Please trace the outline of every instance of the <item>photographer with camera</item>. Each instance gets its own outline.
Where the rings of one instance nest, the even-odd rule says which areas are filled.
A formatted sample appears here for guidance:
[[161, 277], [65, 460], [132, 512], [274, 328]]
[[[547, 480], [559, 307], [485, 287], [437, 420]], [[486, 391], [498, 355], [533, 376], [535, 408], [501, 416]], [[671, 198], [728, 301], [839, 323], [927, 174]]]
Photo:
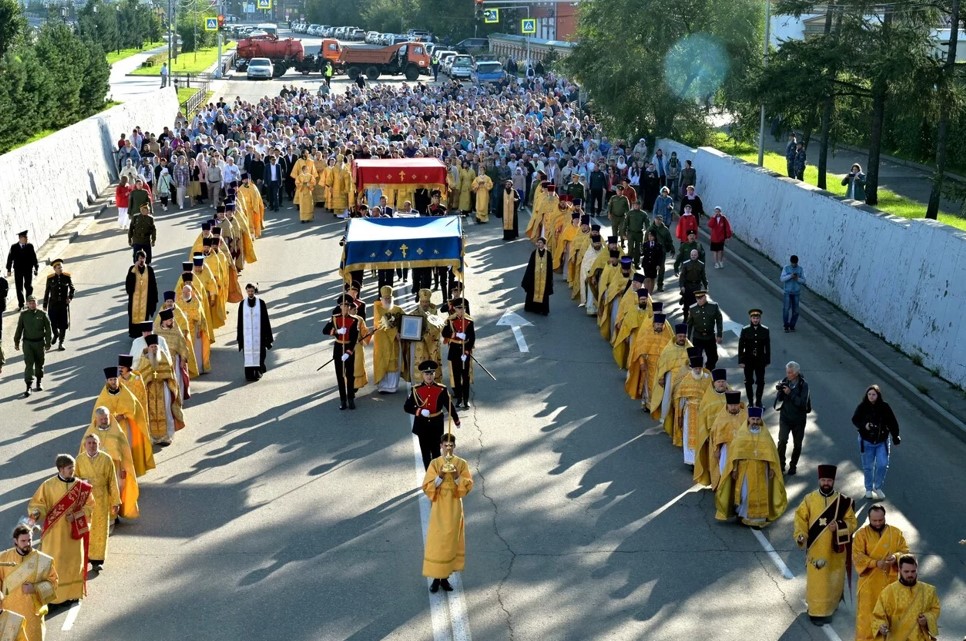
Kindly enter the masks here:
[[871, 385], [867, 389], [863, 398], [853, 414], [852, 421], [858, 431], [861, 461], [865, 479], [866, 499], [885, 499], [882, 489], [888, 469], [890, 454], [889, 437], [893, 446], [901, 443], [897, 419], [889, 404], [884, 401], [878, 385]]
[[801, 373], [799, 364], [793, 360], [786, 364], [786, 377], [776, 385], [777, 395], [773, 408], [780, 413], [778, 449], [782, 472], [786, 474], [785, 455], [789, 434], [793, 437], [793, 448], [787, 472], [788, 476], [795, 475], [804, 437], [807, 415], [811, 410], [809, 387]]

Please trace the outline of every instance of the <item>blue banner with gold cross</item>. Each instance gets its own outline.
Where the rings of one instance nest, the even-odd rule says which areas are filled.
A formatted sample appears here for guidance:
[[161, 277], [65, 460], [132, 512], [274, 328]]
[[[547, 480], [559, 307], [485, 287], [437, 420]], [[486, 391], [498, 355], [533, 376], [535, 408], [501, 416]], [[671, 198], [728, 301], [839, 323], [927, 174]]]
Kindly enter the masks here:
[[379, 269], [448, 266], [462, 274], [463, 250], [463, 234], [461, 216], [449, 216], [434, 217], [354, 218], [349, 220], [345, 241], [342, 266], [345, 271], [354, 271], [366, 269]]

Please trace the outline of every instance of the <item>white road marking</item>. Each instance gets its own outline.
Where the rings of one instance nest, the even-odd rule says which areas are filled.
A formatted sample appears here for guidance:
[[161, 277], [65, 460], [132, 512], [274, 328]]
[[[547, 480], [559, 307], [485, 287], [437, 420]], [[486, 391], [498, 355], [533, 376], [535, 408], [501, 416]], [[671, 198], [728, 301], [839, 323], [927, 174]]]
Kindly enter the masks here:
[[79, 599], [68, 611], [64, 623], [62, 627], [62, 631], [70, 631], [72, 628], [77, 618], [82, 603]]
[[499, 326], [510, 326], [518, 346], [520, 353], [528, 353], [529, 349], [521, 328], [525, 326], [531, 326], [533, 324], [512, 311], [507, 310], [495, 324]]
[[[429, 598], [434, 641], [472, 641], [466, 604], [460, 573], [455, 573], [449, 578], [454, 591], [447, 593], [441, 591], [435, 594], [429, 593]], [[421, 487], [425, 473], [417, 435], [411, 434], [414, 453], [414, 462], [417, 487]], [[423, 494], [418, 498], [424, 547], [428, 531], [430, 504], [428, 498]], [[427, 592], [432, 580], [425, 578]], [[448, 614], [445, 608], [448, 601]], [[411, 429], [413, 419], [409, 422]]]
[[704, 489], [703, 485], [695, 484], [660, 507], [645, 516], [630, 523], [618, 529], [598, 537], [597, 545], [603, 550], [615, 548], [622, 542], [632, 533], [636, 532], [648, 524], [669, 509], [676, 503], [689, 494]]
[[795, 578], [794, 575], [778, 554], [765, 536], [758, 530], [752, 529], [751, 532], [759, 542], [769, 557], [779, 570], [785, 579], [790, 580]]
[[651, 436], [665, 433], [665, 429], [664, 429], [663, 425], [659, 425], [646, 429], [642, 434], [645, 436]]

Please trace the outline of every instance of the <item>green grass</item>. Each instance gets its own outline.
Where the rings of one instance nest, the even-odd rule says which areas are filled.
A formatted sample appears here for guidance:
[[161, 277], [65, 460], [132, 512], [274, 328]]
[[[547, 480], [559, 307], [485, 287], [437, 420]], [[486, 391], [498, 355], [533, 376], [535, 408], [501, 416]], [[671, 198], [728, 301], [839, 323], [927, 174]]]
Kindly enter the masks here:
[[[173, 63], [171, 71], [176, 74], [189, 73], [195, 74], [205, 72], [210, 67], [217, 62], [217, 47], [200, 49], [196, 52], [181, 53]], [[151, 56], [148, 61], [154, 63], [150, 66], [143, 66], [133, 71], [128, 75], [143, 76], [159, 76], [162, 63], [167, 62], [167, 51]], [[237, 44], [233, 42], [223, 46], [223, 53], [227, 53]]]
[[140, 49], [134, 48], [123, 49], [119, 51], [113, 51], [106, 54], [108, 64], [112, 64], [129, 57], [156, 48], [165, 44], [162, 40], [157, 42], [147, 43]]
[[[178, 101], [179, 105], [183, 104], [201, 89], [197, 87], [192, 87], [190, 88], [182, 87], [177, 90]], [[213, 96], [214, 92], [210, 90], [206, 92], [206, 96], [199, 105], [203, 105], [207, 103], [211, 96]], [[188, 113], [184, 116], [189, 117], [194, 116], [194, 113]]]
[[[879, 201], [876, 207], [884, 212], [907, 219], [925, 218], [926, 204], [899, 195], [890, 190], [880, 187], [878, 191]], [[756, 145], [738, 142], [728, 138], [726, 134], [719, 132], [715, 134], [714, 147], [722, 152], [742, 159], [753, 164], [757, 164], [758, 153]], [[781, 175], [786, 175], [786, 160], [784, 156], [774, 152], [766, 151], [764, 158], [764, 167]], [[841, 185], [841, 180], [844, 174], [827, 174], [827, 191], [839, 196], [844, 196], [848, 187]], [[939, 222], [960, 229], [966, 230], [966, 219], [941, 210], [938, 218]], [[804, 182], [813, 185], [817, 184], [818, 171], [816, 166], [808, 164], [804, 176]]]

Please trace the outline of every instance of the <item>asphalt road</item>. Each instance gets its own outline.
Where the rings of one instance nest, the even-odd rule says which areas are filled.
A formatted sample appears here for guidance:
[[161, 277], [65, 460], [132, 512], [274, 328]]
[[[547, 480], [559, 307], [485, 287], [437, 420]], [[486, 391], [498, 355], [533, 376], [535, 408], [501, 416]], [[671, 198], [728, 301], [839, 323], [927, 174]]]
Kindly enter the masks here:
[[[112, 537], [107, 564], [78, 610], [57, 610], [48, 617], [48, 639], [255, 639], [329, 640], [550, 639], [731, 639], [794, 640], [849, 639], [853, 629], [852, 605], [844, 603], [830, 628], [814, 628], [804, 614], [803, 554], [792, 544], [792, 510], [815, 485], [813, 466], [826, 461], [840, 465], [839, 488], [855, 497], [863, 492], [851, 413], [875, 374], [803, 320], [797, 333], [774, 335], [771, 379], [781, 379], [780, 363], [798, 359], [811, 386], [814, 406], [799, 475], [788, 480], [790, 512], [762, 533], [796, 578], [787, 580], [750, 530], [713, 519], [713, 496], [694, 489], [680, 453], [623, 392], [622, 378], [593, 322], [569, 302], [561, 284], [548, 318], [524, 315], [519, 280], [531, 248], [526, 240], [503, 244], [499, 223], [467, 226], [467, 290], [478, 326], [477, 355], [498, 381], [477, 374], [472, 408], [458, 433], [458, 453], [470, 461], [477, 485], [465, 501], [468, 564], [457, 593], [430, 597], [420, 573], [423, 541], [418, 471], [402, 394], [381, 396], [368, 387], [361, 391], [356, 412], [339, 412], [333, 370], [315, 371], [332, 353], [320, 331], [340, 285], [336, 270], [342, 225], [329, 215], [300, 226], [294, 208], [268, 215], [267, 233], [256, 245], [259, 261], [246, 269], [241, 282], [258, 281], [277, 335], [265, 379], [246, 385], [233, 337], [234, 312], [218, 335], [212, 373], [193, 382], [186, 427], [156, 458], [159, 467], [141, 480], [141, 520], [121, 525]], [[105, 215], [72, 244], [64, 258], [78, 288], [67, 352], [49, 354], [45, 391], [22, 400], [22, 359], [10, 349], [13, 315], [4, 316], [8, 363], [0, 377], [3, 477], [0, 487], [0, 521], [12, 527], [60, 452], [76, 453], [106, 366], [127, 350], [123, 278], [130, 261], [125, 238]], [[886, 387], [904, 432], [886, 486], [889, 522], [902, 527], [913, 550], [922, 557], [921, 578], [937, 586], [944, 605], [942, 640], [960, 639], [966, 629], [963, 576], [966, 528], [962, 442]], [[729, 317], [741, 323], [748, 306], [763, 306], [766, 325], [779, 326], [781, 301], [732, 263], [724, 270], [710, 270], [711, 292]], [[155, 264], [161, 289], [169, 289], [207, 211], [161, 212]], [[510, 329], [496, 323], [510, 309], [533, 323], [522, 330], [529, 352], [522, 353]], [[279, 82], [229, 84], [233, 92], [278, 92]], [[741, 384], [733, 357], [725, 360], [733, 383]], [[778, 418], [769, 410], [764, 420], [775, 435]], [[737, 338], [729, 333], [724, 348], [734, 355]], [[374, 298], [374, 279], [367, 280], [363, 297]], [[672, 305], [673, 280], [661, 299]]]

